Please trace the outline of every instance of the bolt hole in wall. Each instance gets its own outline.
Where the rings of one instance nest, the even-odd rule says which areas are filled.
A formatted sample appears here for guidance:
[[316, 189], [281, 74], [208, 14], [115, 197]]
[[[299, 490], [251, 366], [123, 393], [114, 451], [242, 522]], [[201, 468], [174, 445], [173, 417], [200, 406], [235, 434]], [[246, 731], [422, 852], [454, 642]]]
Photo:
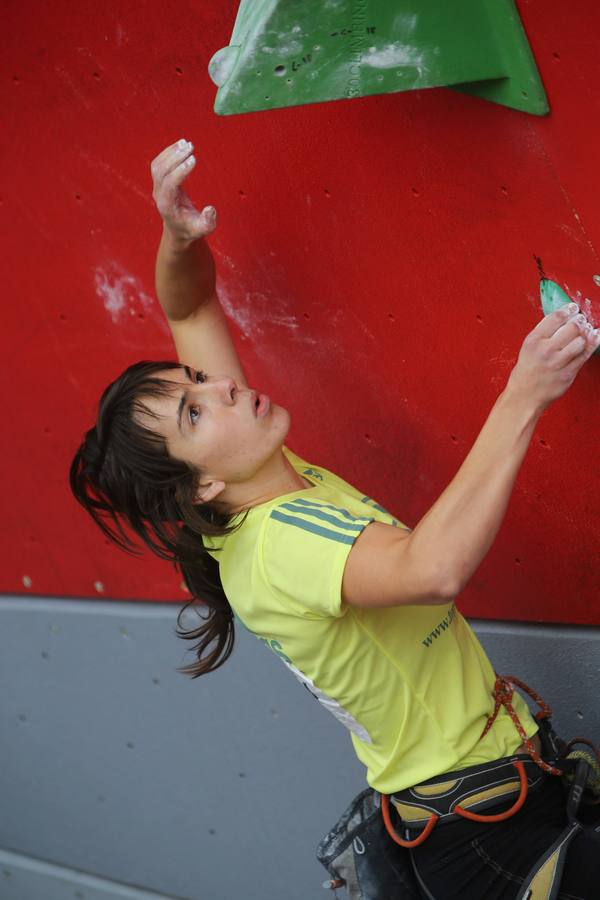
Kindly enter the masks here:
[[560, 57], [559, 53], [555, 51], [553, 54], [552, 54], [555, 59], [559, 60], [560, 58]]
[[101, 75], [97, 72], [93, 72], [93, 78], [96, 80], [100, 80]]
[[179, 75], [183, 75], [183, 71], [180, 67], [176, 66], [175, 68], [175, 72]]
[[520, 565], [522, 564], [520, 558], [516, 557], [514, 561], [515, 561], [515, 564]]
[[504, 196], [508, 196], [508, 190], [505, 186], [501, 186], [500, 189], [502, 193]]

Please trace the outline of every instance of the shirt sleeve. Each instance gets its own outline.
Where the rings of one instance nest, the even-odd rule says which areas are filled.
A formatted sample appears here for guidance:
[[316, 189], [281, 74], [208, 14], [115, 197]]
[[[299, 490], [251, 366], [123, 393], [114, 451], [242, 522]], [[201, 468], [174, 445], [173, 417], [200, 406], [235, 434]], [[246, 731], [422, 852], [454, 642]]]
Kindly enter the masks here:
[[262, 565], [263, 575], [269, 589], [290, 611], [307, 618], [339, 617], [344, 614], [341, 592], [344, 567], [355, 540], [375, 517], [357, 517], [345, 509], [318, 499], [293, 498], [278, 505], [271, 510], [264, 529], [262, 545]]

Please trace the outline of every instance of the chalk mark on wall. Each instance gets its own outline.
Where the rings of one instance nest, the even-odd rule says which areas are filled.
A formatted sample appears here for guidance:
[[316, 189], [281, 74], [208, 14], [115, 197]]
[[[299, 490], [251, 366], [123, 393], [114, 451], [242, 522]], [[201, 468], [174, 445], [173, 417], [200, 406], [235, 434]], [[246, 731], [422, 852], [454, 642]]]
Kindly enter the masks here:
[[104, 268], [99, 266], [95, 269], [94, 277], [96, 293], [102, 301], [105, 309], [110, 316], [114, 324], [122, 324], [125, 318], [138, 314], [137, 310], [141, 307], [144, 312], [149, 312], [154, 304], [152, 297], [145, 292], [139, 279], [128, 273], [117, 261], [113, 261]]
[[596, 259], [600, 260], [597, 250], [586, 229], [576, 208], [569, 192], [564, 185], [553, 159], [551, 157], [544, 141], [538, 131], [533, 122], [527, 122], [528, 130], [533, 140], [536, 144], [546, 163], [548, 170], [552, 172], [556, 184], [557, 184], [570, 211], [576, 221], [582, 237], [585, 242], [588, 246]]
[[255, 339], [264, 336], [269, 326], [288, 329], [292, 334], [294, 341], [311, 344], [318, 343], [317, 339], [301, 333], [298, 318], [294, 315], [289, 313], [283, 299], [270, 297], [259, 291], [242, 291], [243, 299], [232, 300], [232, 293], [221, 277], [217, 276], [217, 294], [227, 317], [233, 320], [246, 338]]

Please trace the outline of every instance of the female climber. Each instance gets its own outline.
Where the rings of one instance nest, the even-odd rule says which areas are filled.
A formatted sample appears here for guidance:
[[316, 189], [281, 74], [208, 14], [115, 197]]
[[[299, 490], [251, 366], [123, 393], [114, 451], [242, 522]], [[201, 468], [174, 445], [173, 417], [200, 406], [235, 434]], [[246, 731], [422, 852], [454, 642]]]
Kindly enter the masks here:
[[[72, 493], [108, 537], [123, 549], [132, 550], [138, 540], [179, 568], [193, 597], [187, 606], [203, 612], [201, 625], [179, 635], [194, 641], [195, 661], [181, 670], [194, 678], [222, 666], [234, 647], [234, 617], [269, 646], [298, 679], [348, 728], [357, 757], [365, 764], [368, 784], [379, 794], [396, 798], [398, 833], [410, 844], [420, 832], [407, 825], [407, 790], [450, 772], [477, 776], [477, 800], [462, 799], [463, 807], [492, 814], [499, 803], [509, 809], [525, 776], [531, 790], [522, 808], [505, 820], [486, 824], [439, 810], [436, 827], [410, 850], [422, 896], [478, 900], [517, 897], [537, 860], [563, 832], [566, 820], [561, 780], [536, 764], [544, 755], [539, 726], [516, 691], [510, 712], [501, 702], [494, 716], [496, 672], [454, 602], [485, 556], [498, 532], [520, 467], [537, 424], [547, 407], [564, 394], [600, 342], [600, 337], [574, 303], [543, 318], [525, 338], [518, 359], [475, 442], [452, 481], [412, 531], [336, 474], [300, 458], [286, 444], [291, 414], [270, 397], [249, 386], [215, 290], [215, 264], [206, 239], [216, 228], [216, 210], [208, 205], [199, 212], [181, 186], [196, 164], [192, 143], [180, 139], [152, 161], [153, 199], [164, 224], [156, 261], [156, 292], [173, 336], [178, 362], [137, 362], [105, 388], [95, 424], [87, 433], [70, 467]], [[600, 845], [591, 828], [573, 837], [560, 888], [573, 897], [592, 898], [591, 885], [600, 883]], [[501, 764], [513, 771], [510, 790], [480, 803]]]

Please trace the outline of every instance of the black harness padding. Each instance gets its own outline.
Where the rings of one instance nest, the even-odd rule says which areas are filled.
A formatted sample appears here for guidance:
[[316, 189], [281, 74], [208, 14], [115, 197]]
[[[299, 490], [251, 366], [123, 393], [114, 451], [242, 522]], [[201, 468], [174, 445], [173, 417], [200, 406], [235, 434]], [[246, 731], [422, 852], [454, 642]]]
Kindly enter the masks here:
[[514, 801], [521, 789], [519, 773], [514, 762], [519, 762], [524, 769], [527, 781], [527, 794], [535, 791], [548, 777], [528, 755], [519, 754], [464, 769], [446, 773], [390, 795], [390, 799], [398, 814], [408, 838], [411, 830], [421, 831], [433, 815], [438, 817], [436, 828], [460, 818], [457, 808], [479, 813], [496, 806], [503, 801]]
[[583, 830], [583, 826], [577, 821], [576, 817], [584, 791], [590, 767], [584, 759], [577, 759], [575, 763], [575, 774], [568, 793], [566, 808], [568, 823], [557, 839], [537, 861], [526, 877], [522, 889], [518, 895], [517, 900], [555, 900], [558, 896], [567, 853], [570, 843], [577, 834]]

